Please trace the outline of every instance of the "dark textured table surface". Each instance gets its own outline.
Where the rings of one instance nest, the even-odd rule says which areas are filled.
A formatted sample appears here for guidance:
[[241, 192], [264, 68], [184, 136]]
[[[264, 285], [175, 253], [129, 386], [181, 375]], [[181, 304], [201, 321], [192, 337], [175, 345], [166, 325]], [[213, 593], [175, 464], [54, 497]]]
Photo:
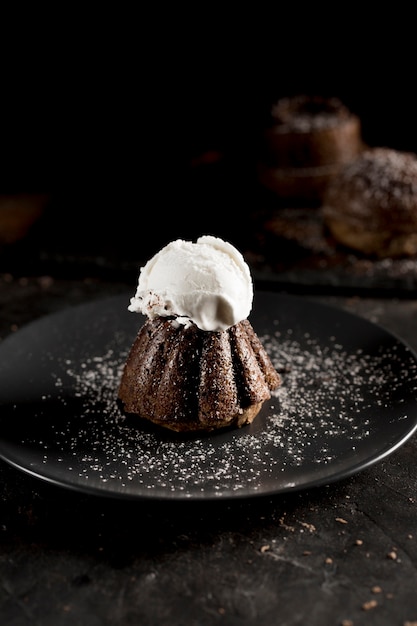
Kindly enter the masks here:
[[[415, 436], [384, 460], [346, 480], [307, 491], [234, 502], [185, 502], [121, 501], [69, 491], [30, 477], [4, 462], [0, 462], [0, 622], [8, 626], [38, 625], [159, 624], [218, 624], [353, 625], [365, 624], [406, 626], [417, 623], [417, 444]], [[74, 278], [4, 273], [0, 276], [1, 340], [33, 320], [73, 305], [134, 289], [130, 278], [107, 281], [100, 277]], [[411, 298], [373, 298], [311, 293], [308, 297], [354, 312], [392, 331], [417, 350], [417, 301]]]

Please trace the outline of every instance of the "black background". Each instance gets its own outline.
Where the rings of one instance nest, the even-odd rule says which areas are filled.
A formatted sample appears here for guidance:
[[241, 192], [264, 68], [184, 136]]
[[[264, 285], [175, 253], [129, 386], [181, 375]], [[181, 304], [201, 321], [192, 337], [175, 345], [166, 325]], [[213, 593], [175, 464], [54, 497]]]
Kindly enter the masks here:
[[[363, 138], [369, 145], [386, 145], [397, 149], [417, 151], [415, 44], [408, 32], [413, 16], [382, 10], [366, 19], [356, 8], [287, 7], [276, 3], [263, 8], [221, 7], [204, 4], [198, 6], [154, 5], [152, 9], [122, 10], [26, 15], [3, 21], [0, 120], [0, 192], [41, 191], [51, 194], [52, 202], [42, 227], [52, 246], [64, 249], [67, 241], [77, 239], [80, 248], [115, 249], [121, 258], [140, 245], [143, 258], [154, 252], [163, 244], [176, 237], [192, 238], [205, 231], [240, 242], [234, 233], [246, 230], [246, 218], [257, 205], [255, 170], [257, 142], [273, 103], [281, 96], [300, 94], [336, 96], [361, 117]], [[204, 156], [214, 150], [216, 162], [204, 163]]]

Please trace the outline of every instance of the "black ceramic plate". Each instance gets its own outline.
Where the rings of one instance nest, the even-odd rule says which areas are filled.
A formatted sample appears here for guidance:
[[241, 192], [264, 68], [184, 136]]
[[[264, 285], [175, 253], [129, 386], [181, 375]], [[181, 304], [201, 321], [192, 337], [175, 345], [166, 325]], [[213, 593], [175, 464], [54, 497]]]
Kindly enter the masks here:
[[88, 493], [133, 499], [148, 498], [177, 500], [237, 498], [276, 494], [325, 484], [347, 477], [383, 459], [406, 441], [417, 429], [417, 358], [410, 348], [384, 329], [350, 313], [295, 296], [257, 292], [250, 319], [283, 379], [282, 385], [250, 426], [206, 435], [183, 436], [126, 420], [117, 406], [116, 395], [122, 367], [143, 317], [127, 311], [130, 293], [68, 309], [29, 324], [0, 343], [0, 458], [35, 477], [64, 487]]

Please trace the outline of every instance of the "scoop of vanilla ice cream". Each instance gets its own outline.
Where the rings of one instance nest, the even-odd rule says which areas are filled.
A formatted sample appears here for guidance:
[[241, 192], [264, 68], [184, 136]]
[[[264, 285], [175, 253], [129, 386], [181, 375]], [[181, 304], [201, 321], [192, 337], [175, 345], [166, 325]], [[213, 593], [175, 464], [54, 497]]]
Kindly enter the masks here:
[[197, 239], [196, 243], [179, 239], [168, 244], [157, 253], [141, 268], [135, 297], [131, 298], [128, 310], [141, 313], [152, 319], [158, 316], [174, 316], [177, 322], [186, 326], [194, 323], [203, 331], [219, 331], [224, 330], [248, 317], [252, 307], [253, 295], [253, 284], [249, 268], [242, 255], [233, 245], [214, 236], [206, 235]]

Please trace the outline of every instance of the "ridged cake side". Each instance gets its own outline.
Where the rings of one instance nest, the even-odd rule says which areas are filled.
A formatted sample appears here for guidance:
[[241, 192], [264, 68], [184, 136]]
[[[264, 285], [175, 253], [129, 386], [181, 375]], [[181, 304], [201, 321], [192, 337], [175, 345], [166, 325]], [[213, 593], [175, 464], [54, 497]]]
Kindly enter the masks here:
[[245, 320], [224, 331], [216, 332], [201, 331], [194, 324], [187, 328], [175, 325], [170, 319], [160, 317], [153, 320], [147, 319], [139, 331], [128, 356], [122, 375], [118, 396], [126, 413], [135, 415], [177, 432], [204, 430], [208, 431], [233, 425], [240, 426], [251, 422], [259, 412], [264, 401], [270, 398], [271, 391], [281, 384], [280, 378], [249, 321]]

